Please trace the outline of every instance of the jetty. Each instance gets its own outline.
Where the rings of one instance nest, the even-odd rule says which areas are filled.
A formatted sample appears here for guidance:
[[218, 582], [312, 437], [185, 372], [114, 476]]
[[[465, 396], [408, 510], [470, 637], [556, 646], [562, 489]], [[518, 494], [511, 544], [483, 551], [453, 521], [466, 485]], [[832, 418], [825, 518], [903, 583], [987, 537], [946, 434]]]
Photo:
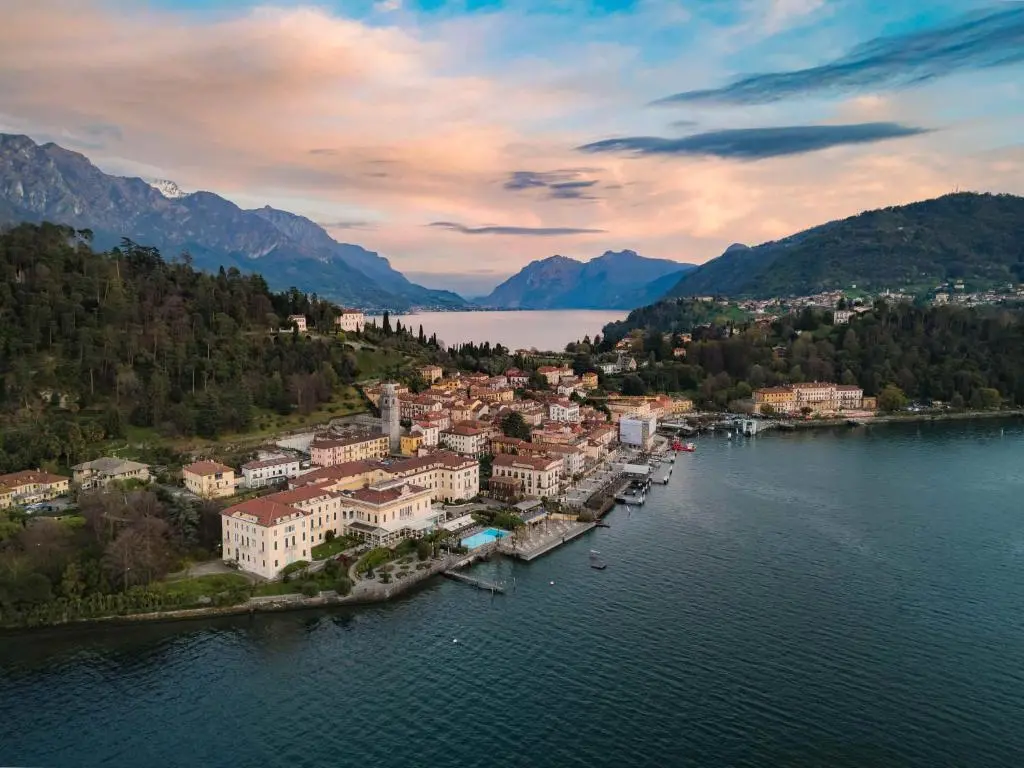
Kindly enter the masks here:
[[505, 594], [504, 587], [496, 583], [473, 577], [456, 571], [447, 570], [442, 572], [442, 575], [453, 580], [466, 584], [478, 589], [492, 592], [498, 594]]

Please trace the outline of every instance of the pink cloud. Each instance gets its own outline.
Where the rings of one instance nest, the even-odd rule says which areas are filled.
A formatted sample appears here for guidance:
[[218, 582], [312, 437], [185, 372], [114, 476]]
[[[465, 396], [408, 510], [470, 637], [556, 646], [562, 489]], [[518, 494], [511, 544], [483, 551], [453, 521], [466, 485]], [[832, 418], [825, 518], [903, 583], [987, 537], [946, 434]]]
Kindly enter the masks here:
[[[485, 47], [487, 35], [501, 35], [501, 23], [491, 16], [474, 28], [461, 23], [429, 30], [371, 26], [315, 8], [262, 8], [214, 19], [108, 5], [37, 0], [7, 9], [0, 30], [0, 110], [31, 132], [81, 137], [86, 126], [114, 126], [103, 148], [86, 151], [102, 165], [156, 169], [190, 189], [204, 188], [251, 202], [310, 201], [300, 212], [321, 221], [373, 221], [373, 229], [333, 231], [339, 239], [352, 240], [387, 254], [399, 268], [449, 272], [465, 267], [512, 271], [529, 261], [556, 252], [587, 259], [609, 248], [631, 248], [653, 256], [703, 262], [734, 241], [756, 243], [871, 207], [899, 203], [949, 191], [951, 177], [961, 186], [1024, 192], [1024, 160], [1011, 152], [976, 159], [950, 155], [931, 139], [901, 146], [901, 154], [840, 150], [755, 164], [703, 159], [581, 157], [572, 150], [605, 128], [579, 116], [609, 107], [609, 94], [583, 88], [583, 76], [535, 61], [524, 70], [484, 74], [468, 68], [466, 34], [473, 29], [469, 50]], [[553, 172], [582, 165], [596, 183], [582, 199], [554, 199], [540, 190], [506, 190], [505, 182], [512, 171]], [[527, 228], [606, 231], [553, 237], [474, 235], [423, 226], [434, 221], [454, 222], [471, 229], [496, 223]], [[849, 113], [880, 115], [898, 108], [888, 102], [866, 100], [845, 106]], [[592, 54], [629, 66], [634, 54], [620, 45], [596, 49]], [[635, 109], [621, 81], [612, 90], [622, 109]], [[779, 4], [793, 13], [816, 3]]]

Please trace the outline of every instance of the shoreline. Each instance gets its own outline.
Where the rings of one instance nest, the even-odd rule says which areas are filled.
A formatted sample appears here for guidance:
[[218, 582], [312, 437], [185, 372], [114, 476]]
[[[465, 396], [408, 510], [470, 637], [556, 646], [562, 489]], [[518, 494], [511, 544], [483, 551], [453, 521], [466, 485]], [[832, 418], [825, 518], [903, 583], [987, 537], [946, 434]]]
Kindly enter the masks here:
[[1024, 408], [1018, 408], [995, 411], [968, 411], [895, 414], [879, 415], [859, 418], [853, 417], [844, 417], [825, 419], [813, 419], [783, 422], [777, 427], [782, 431], [794, 431], [806, 429], [846, 426], [851, 427], [868, 427], [881, 424], [916, 423], [929, 422], [976, 420], [1018, 419], [1024, 417]]

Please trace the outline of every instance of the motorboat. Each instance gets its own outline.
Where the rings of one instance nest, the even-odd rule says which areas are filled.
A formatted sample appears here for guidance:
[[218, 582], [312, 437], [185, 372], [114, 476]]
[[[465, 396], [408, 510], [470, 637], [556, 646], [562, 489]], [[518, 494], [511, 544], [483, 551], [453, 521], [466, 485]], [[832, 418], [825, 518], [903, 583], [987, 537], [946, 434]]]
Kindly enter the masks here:
[[607, 566], [600, 556], [600, 552], [596, 550], [590, 550], [589, 557], [590, 563], [590, 567], [599, 570], [604, 570]]

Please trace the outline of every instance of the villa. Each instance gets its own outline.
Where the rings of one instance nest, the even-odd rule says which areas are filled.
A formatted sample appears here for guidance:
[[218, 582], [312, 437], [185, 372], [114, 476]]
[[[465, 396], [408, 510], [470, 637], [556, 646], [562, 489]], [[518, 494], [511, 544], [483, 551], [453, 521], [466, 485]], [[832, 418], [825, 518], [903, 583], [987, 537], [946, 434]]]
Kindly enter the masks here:
[[54, 499], [69, 491], [70, 479], [66, 477], [52, 474], [38, 470], [25, 470], [4, 475], [0, 475], [0, 508], [4, 508], [14, 505], [26, 505]]
[[149, 466], [138, 462], [111, 457], [104, 457], [81, 463], [72, 467], [73, 474], [72, 478], [74, 483], [84, 490], [104, 486], [113, 481], [137, 480], [144, 483], [148, 482], [150, 478]]
[[342, 308], [340, 316], [335, 319], [335, 324], [338, 330], [346, 332], [358, 333], [362, 331], [365, 325], [365, 318], [363, 312], [356, 309]]
[[235, 484], [234, 469], [215, 461], [199, 461], [182, 468], [182, 475], [186, 489], [201, 498], [212, 499], [230, 496], [235, 493]]

